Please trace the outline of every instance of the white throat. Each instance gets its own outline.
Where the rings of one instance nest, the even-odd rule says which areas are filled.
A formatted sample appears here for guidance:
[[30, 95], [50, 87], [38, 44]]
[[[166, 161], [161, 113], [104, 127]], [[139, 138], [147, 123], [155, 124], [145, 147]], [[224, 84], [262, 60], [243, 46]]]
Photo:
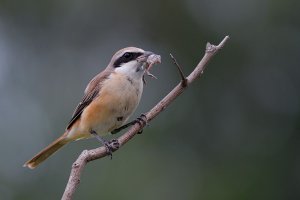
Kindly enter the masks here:
[[141, 80], [145, 71], [145, 67], [143, 63], [140, 63], [135, 60], [127, 63], [122, 64], [121, 66], [116, 68], [115, 71], [116, 73], [120, 73], [129, 77], [134, 80]]

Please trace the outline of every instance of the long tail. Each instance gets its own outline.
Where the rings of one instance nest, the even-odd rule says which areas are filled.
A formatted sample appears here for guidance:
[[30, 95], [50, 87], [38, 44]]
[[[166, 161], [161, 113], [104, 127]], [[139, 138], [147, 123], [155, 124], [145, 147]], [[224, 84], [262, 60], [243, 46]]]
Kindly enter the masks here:
[[60, 137], [45, 148], [36, 155], [31, 159], [26, 162], [23, 166], [23, 167], [27, 167], [31, 169], [33, 169], [36, 167], [50, 156], [70, 141], [66, 136], [66, 133]]

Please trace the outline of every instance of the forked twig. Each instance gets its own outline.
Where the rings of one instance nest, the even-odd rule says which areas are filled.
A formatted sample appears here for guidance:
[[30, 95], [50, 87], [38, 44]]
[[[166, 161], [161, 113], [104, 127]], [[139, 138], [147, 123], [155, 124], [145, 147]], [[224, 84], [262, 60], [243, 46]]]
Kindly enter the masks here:
[[187, 86], [187, 79], [184, 74], [182, 68], [180, 66], [177, 61], [171, 53], [170, 52], [170, 57], [171, 57], [175, 65], [176, 65], [181, 78], [182, 86], [185, 87]]

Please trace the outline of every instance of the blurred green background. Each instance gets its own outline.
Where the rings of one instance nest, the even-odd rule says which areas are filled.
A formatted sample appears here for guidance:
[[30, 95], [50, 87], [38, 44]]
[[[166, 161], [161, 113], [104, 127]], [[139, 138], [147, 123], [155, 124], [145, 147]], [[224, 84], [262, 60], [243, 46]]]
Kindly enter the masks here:
[[30, 0], [26, 1], [0, 0], [0, 150], [1, 154], [0, 177], [0, 200], [19, 199], [60, 199], [68, 179], [71, 165], [82, 150], [98, 147], [100, 143], [91, 139], [69, 144], [35, 170], [30, 170], [22, 167], [24, 162], [60, 135], [64, 130], [90, 79], [107, 65], [115, 51], [126, 46], [136, 46], [162, 55], [162, 64], [154, 67], [152, 71], [159, 80], [148, 80], [140, 105], [133, 118], [152, 107], [178, 83], [179, 77], [168, 53], [175, 55], [187, 75], [203, 56], [207, 40], [217, 45], [227, 33], [231, 38], [225, 47], [210, 63], [202, 78], [198, 80], [147, 127], [142, 135], [136, 137], [114, 155], [113, 160], [107, 158], [89, 163], [85, 169], [75, 199], [174, 199], [238, 200], [245, 199], [300, 199], [300, 122], [300, 2], [295, 0], [199, 0], [107, 1]]

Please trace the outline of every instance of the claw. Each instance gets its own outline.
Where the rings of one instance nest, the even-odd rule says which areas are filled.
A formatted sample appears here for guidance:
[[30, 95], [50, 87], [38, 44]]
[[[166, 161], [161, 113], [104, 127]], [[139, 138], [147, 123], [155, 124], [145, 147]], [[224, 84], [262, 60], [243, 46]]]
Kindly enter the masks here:
[[113, 152], [111, 147], [109, 143], [109, 142], [106, 141], [104, 144], [104, 145], [106, 149], [107, 154], [111, 157], [109, 158], [112, 159], [112, 152]]
[[107, 141], [103, 144], [105, 145], [107, 154], [111, 157], [109, 158], [112, 159], [112, 153], [118, 149], [119, 149], [120, 145], [120, 144], [117, 139], [112, 139], [112, 140], [108, 142]]
[[[148, 124], [147, 116], [145, 114], [141, 114], [141, 116], [136, 119], [135, 122], [139, 124], [141, 126], [147, 126]], [[142, 129], [136, 134], [141, 134], [143, 131], [143, 129]]]
[[119, 149], [120, 145], [118, 141], [119, 140], [113, 139], [110, 141], [105, 140], [105, 139], [100, 136], [94, 131], [92, 129], [91, 134], [95, 136], [94, 137], [104, 145], [106, 149], [107, 154], [109, 155], [112, 160], [112, 152], [117, 151], [115, 150]]
[[114, 152], [115, 151], [118, 150], [120, 148], [120, 144], [118, 140], [116, 139], [111, 139], [113, 140], [109, 141], [110, 146]]

